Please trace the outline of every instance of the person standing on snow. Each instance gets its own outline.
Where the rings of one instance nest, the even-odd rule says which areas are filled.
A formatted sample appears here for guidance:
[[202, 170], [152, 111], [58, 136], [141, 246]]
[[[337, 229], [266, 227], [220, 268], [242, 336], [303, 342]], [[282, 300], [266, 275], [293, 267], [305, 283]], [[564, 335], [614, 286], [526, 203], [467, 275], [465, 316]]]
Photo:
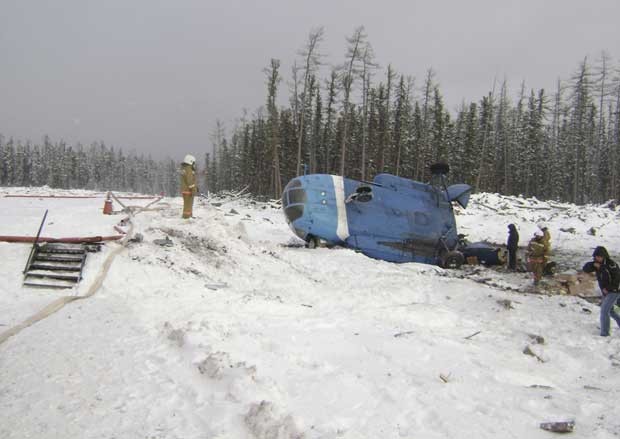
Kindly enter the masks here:
[[620, 297], [619, 285], [620, 283], [620, 269], [614, 261], [610, 259], [609, 255], [605, 247], [599, 246], [594, 249], [593, 256], [594, 260], [583, 265], [583, 271], [589, 273], [595, 273], [601, 293], [603, 297], [600, 309], [600, 336], [609, 336], [610, 332], [610, 316], [614, 319], [620, 329], [620, 316], [614, 310], [614, 306]]
[[550, 233], [547, 227], [543, 225], [542, 225], [538, 227], [540, 228], [540, 229], [543, 233], [543, 238], [542, 240], [545, 247], [545, 257], [547, 260], [549, 256], [551, 251], [551, 242], [550, 244], [551, 238]]
[[533, 273], [534, 285], [537, 285], [542, 277], [545, 262], [544, 253], [543, 235], [541, 231], [536, 231], [533, 237], [530, 241], [527, 248], [528, 266], [528, 270]]
[[183, 209], [182, 218], [187, 219], [193, 217], [193, 205], [194, 197], [198, 190], [196, 182], [195, 165], [196, 160], [194, 156], [190, 155], [186, 155], [182, 163], [181, 182], [181, 191], [183, 199]]
[[508, 228], [509, 231], [507, 243], [508, 257], [508, 268], [511, 270], [516, 270], [517, 254], [518, 245], [519, 239], [519, 235], [515, 225], [509, 223]]
[[551, 246], [551, 238], [550, 233], [546, 225], [540, 224], [539, 223], [538, 227], [542, 233], [542, 242], [544, 246], [544, 254], [543, 275], [552, 275], [554, 272], [556, 264], [554, 262], [550, 262]]

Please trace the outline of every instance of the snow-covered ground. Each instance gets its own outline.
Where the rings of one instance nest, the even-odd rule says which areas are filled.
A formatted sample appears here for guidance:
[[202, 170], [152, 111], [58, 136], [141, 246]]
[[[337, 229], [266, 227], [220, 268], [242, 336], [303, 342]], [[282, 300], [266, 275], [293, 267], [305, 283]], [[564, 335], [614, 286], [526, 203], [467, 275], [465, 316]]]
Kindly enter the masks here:
[[[75, 301], [0, 344], [0, 438], [257, 438], [261, 439], [310, 438], [546, 438], [553, 434], [539, 428], [540, 422], [575, 420], [574, 438], [614, 438], [620, 436], [620, 330], [614, 327], [611, 338], [598, 337], [598, 307], [575, 296], [528, 294], [491, 288], [462, 276], [466, 271], [450, 272], [425, 264], [394, 264], [370, 259], [349, 249], [305, 249], [289, 230], [278, 206], [241, 199], [214, 206], [200, 200], [195, 205], [195, 219], [181, 220], [181, 199], [167, 197], [157, 204], [161, 209], [139, 213], [132, 220], [144, 241], [130, 243], [115, 259], [101, 289], [88, 299]], [[458, 210], [457, 223], [471, 241], [505, 242], [508, 222], [516, 223], [524, 246], [540, 222], [550, 227], [555, 252], [563, 255], [564, 268], [576, 268], [589, 259], [594, 245], [606, 245], [616, 259], [620, 256], [619, 212], [603, 207], [549, 203], [490, 194], [476, 194], [467, 210]], [[4, 194], [92, 194], [84, 191], [53, 191], [48, 189], [0, 188], [0, 235], [35, 235], [45, 209], [50, 209], [42, 235], [55, 237], [117, 234], [113, 228], [124, 215], [102, 215], [103, 199], [4, 198]], [[65, 291], [24, 288], [22, 273], [31, 245], [0, 242], [0, 336], [62, 295], [81, 295], [93, 284], [106, 258], [119, 244], [110, 243], [88, 257], [84, 279], [76, 289]], [[528, 275], [481, 268], [483, 275], [523, 291], [531, 282]], [[168, 236], [173, 246], [160, 246], [152, 241]], [[146, 205], [149, 200], [131, 200], [129, 205]]]

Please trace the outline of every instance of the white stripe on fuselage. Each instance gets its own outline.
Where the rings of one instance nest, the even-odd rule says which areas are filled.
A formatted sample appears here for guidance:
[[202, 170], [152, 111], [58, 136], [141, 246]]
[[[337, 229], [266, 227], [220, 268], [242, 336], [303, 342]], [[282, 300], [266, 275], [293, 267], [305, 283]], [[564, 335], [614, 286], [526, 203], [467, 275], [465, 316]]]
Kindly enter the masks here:
[[338, 220], [336, 233], [339, 238], [344, 241], [349, 237], [349, 233], [346, 210], [344, 188], [344, 181], [343, 177], [337, 176], [332, 176], [333, 182], [336, 201], [337, 215]]

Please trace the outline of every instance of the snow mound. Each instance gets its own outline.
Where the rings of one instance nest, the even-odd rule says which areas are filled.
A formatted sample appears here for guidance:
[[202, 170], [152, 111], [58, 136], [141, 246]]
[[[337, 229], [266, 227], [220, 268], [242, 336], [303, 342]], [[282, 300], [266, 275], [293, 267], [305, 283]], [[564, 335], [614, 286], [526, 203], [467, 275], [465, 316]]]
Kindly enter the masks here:
[[[181, 220], [182, 199], [168, 197], [157, 209], [135, 215], [133, 228], [144, 240], [131, 242], [115, 259], [102, 286], [91, 299], [75, 302], [0, 344], [0, 435], [3, 439], [71, 437], [268, 439], [381, 438], [494, 438], [507, 436], [541, 438], [549, 434], [539, 429], [540, 422], [575, 418], [575, 431], [585, 437], [611, 438], [620, 434], [620, 420], [609, 411], [609, 402], [620, 399], [620, 327], [609, 337], [599, 337], [598, 307], [576, 296], [528, 294], [529, 275], [476, 266], [453, 271], [422, 264], [396, 264], [374, 260], [347, 248], [308, 249], [293, 235], [277, 205], [244, 199], [221, 199], [219, 205], [197, 200], [194, 219]], [[473, 241], [505, 242], [509, 222], [518, 225], [522, 247], [540, 222], [551, 228], [554, 259], [562, 256], [571, 276], [597, 245], [606, 245], [616, 259], [620, 248], [618, 211], [601, 206], [580, 206], [488, 194], [474, 194], [468, 210], [457, 210], [457, 227]], [[46, 208], [52, 223], [43, 230], [52, 235], [111, 234], [120, 216], [102, 215], [101, 199], [1, 198], [0, 226], [10, 234], [25, 235], [36, 231]], [[65, 292], [22, 288], [22, 271], [30, 250], [30, 245], [0, 243], [0, 331], [18, 324]], [[114, 243], [87, 257], [82, 284], [71, 295], [88, 290]]]
[[296, 424], [291, 415], [280, 415], [277, 411], [273, 403], [266, 401], [262, 401], [259, 403], [252, 404], [244, 418], [245, 423], [253, 435], [257, 439], [303, 439], [307, 436], [300, 432]]

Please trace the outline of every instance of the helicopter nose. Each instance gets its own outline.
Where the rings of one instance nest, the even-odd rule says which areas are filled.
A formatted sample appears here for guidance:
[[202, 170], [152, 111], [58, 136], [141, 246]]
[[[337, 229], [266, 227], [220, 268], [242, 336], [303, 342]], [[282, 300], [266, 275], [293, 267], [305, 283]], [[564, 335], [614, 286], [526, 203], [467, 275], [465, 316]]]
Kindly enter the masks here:
[[294, 178], [285, 188], [282, 197], [282, 204], [287, 223], [294, 233], [302, 239], [306, 240], [309, 235], [319, 237], [327, 241], [336, 243], [344, 241], [349, 237], [346, 208], [344, 181], [343, 177], [321, 174], [316, 174]]
[[287, 222], [291, 224], [296, 220], [302, 217], [304, 212], [304, 206], [307, 201], [307, 195], [306, 191], [302, 186], [300, 179], [293, 179], [288, 183], [283, 192], [282, 197], [282, 204]]

